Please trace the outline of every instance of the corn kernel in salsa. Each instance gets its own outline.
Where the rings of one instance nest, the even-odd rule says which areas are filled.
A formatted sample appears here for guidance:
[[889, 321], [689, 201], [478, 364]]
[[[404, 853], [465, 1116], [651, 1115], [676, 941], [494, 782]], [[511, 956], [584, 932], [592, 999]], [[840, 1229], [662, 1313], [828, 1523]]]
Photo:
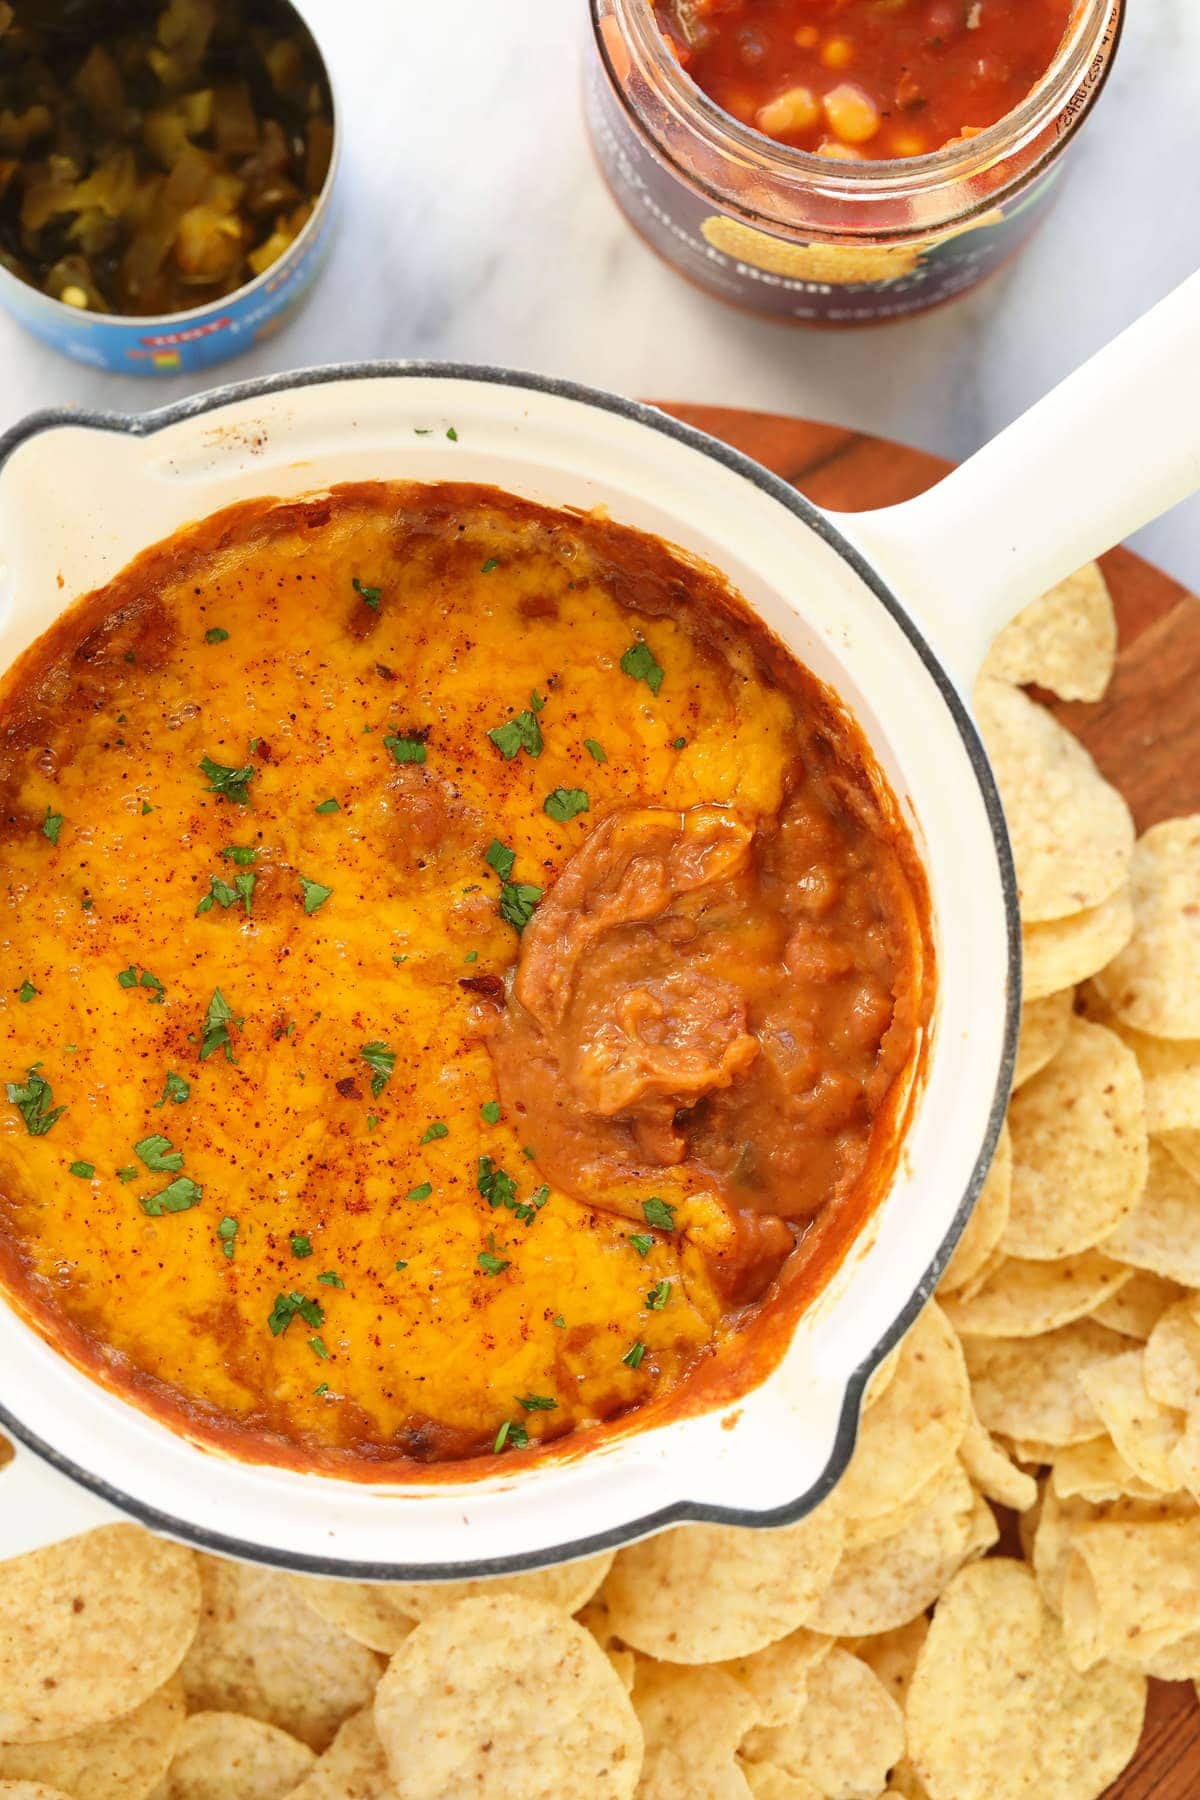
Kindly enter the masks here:
[[923, 154], [994, 124], [1022, 102], [1050, 67], [1072, 16], [1073, 0], [654, 0], [657, 20], [682, 65], [706, 94], [744, 123], [781, 142], [841, 160], [903, 158]]

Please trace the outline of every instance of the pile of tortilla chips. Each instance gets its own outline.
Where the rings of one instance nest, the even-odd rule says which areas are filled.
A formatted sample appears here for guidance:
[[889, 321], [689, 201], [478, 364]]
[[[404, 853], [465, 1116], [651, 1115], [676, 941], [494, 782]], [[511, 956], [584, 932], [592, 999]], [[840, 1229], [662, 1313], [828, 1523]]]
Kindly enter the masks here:
[[[619, 1552], [528, 1576], [447, 1586], [376, 1586], [301, 1578], [213, 1560], [121, 1524], [0, 1565], [0, 1800], [750, 1800], [1092, 1800], [1122, 1771], [1139, 1743], [1149, 1677], [1195, 1682], [1200, 1670], [1200, 818], [1157, 824], [1137, 842], [1127, 808], [1077, 743], [1015, 683], [1035, 680], [1073, 698], [1102, 693], [1116, 652], [1111, 606], [1099, 571], [1088, 569], [1029, 609], [998, 641], [979, 689], [979, 713], [1011, 821], [1023, 905], [1028, 977], [1015, 1091], [994, 1169], [932, 1303], [872, 1379], [852, 1464], [831, 1499], [797, 1526], [769, 1533], [686, 1526]], [[1024, 1559], [997, 1553], [998, 1507], [1019, 1513]]]

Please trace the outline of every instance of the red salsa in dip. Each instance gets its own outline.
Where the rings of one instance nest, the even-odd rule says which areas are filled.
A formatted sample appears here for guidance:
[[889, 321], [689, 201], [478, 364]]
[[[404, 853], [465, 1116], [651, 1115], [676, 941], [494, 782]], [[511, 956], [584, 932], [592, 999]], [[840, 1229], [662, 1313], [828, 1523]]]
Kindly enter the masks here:
[[1073, 0], [655, 0], [655, 15], [670, 46], [696, 84], [730, 114], [777, 141], [841, 160], [904, 158], [924, 154], [991, 126], [1017, 107], [1049, 69], [1073, 15]]

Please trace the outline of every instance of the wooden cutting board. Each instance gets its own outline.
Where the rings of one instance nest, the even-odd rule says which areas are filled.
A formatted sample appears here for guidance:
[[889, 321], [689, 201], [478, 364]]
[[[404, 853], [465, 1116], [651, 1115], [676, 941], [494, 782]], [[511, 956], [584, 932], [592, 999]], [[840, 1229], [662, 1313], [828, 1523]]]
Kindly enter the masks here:
[[[1104, 775], [1124, 793], [1140, 831], [1166, 816], [1200, 810], [1200, 601], [1181, 585], [1126, 549], [1115, 549], [1102, 560], [1117, 612], [1120, 650], [1115, 676], [1105, 697], [1097, 704], [1063, 703], [1041, 696], [1087, 745]], [[766, 413], [665, 403], [663, 409], [740, 449], [796, 486], [814, 502], [834, 510], [857, 511], [901, 502], [931, 487], [953, 465], [927, 453], [840, 428]], [[1191, 1684], [1152, 1683], [1146, 1726], [1137, 1759], [1109, 1792], [1108, 1800], [1196, 1800], [1200, 1793], [1200, 1710]]]

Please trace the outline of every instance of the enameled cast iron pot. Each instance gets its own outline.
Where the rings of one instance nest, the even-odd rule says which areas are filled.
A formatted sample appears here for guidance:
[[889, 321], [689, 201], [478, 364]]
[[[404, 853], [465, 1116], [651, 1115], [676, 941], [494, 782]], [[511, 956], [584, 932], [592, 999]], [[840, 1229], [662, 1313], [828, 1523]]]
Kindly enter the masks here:
[[832, 518], [739, 453], [646, 407], [561, 382], [495, 369], [383, 363], [318, 370], [234, 386], [134, 419], [63, 412], [34, 415], [0, 441], [0, 666], [7, 666], [71, 601], [180, 526], [240, 499], [311, 492], [334, 482], [378, 477], [489, 482], [551, 506], [608, 507], [615, 519], [663, 536], [721, 568], [772, 630], [852, 707], [912, 824], [931, 884], [939, 978], [926, 1080], [890, 1190], [838, 1274], [799, 1324], [780, 1366], [738, 1404], [732, 1427], [724, 1409], [619, 1436], [587, 1455], [541, 1466], [514, 1458], [501, 1475], [405, 1490], [237, 1462], [199, 1447], [83, 1376], [0, 1302], [0, 1422], [19, 1452], [0, 1478], [2, 1553], [9, 1556], [123, 1514], [208, 1549], [306, 1571], [374, 1579], [428, 1579], [529, 1568], [622, 1543], [684, 1519], [766, 1527], [795, 1520], [831, 1489], [850, 1458], [865, 1381], [926, 1301], [968, 1217], [990, 1161], [1007, 1099], [1019, 1012], [1020, 936], [1013, 868], [997, 791], [968, 707], [972, 678], [993, 632], [1026, 600], [1200, 485], [1200, 279], [1196, 277], [962, 468], [917, 501], [876, 513]]

